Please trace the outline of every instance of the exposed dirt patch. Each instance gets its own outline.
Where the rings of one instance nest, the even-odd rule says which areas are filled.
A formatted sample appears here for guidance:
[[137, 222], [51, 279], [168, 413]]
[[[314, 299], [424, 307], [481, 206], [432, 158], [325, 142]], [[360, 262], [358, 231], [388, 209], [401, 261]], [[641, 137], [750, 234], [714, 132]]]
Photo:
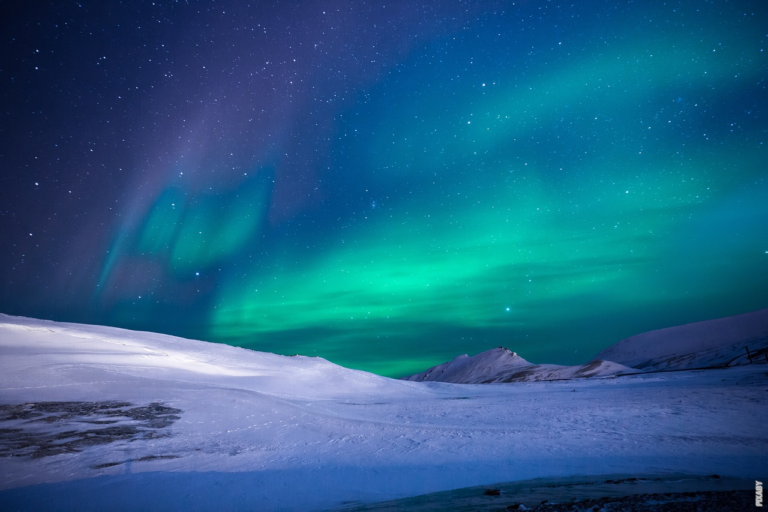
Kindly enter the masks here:
[[135, 462], [146, 462], [158, 460], [176, 459], [181, 457], [177, 455], [150, 455], [127, 461], [115, 462], [110, 462], [99, 464], [92, 466], [95, 469], [101, 469], [120, 465]]
[[122, 441], [168, 437], [170, 433], [166, 429], [179, 419], [182, 411], [159, 403], [137, 406], [128, 402], [105, 401], [101, 402], [42, 402], [0, 406], [0, 457], [22, 457], [39, 458], [67, 453], [80, 452], [87, 447]]

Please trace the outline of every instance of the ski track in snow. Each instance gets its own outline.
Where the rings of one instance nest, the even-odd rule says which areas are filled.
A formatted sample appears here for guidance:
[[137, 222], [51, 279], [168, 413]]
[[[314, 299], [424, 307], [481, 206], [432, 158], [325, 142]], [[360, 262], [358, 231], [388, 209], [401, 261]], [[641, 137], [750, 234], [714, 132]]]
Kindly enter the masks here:
[[[101, 327], [55, 323], [0, 315], [0, 405], [48, 402], [128, 402], [137, 408], [155, 403], [180, 410], [179, 419], [161, 430], [168, 436], [119, 440], [83, 448], [80, 452], [41, 457], [0, 457], [0, 504], [45, 506], [45, 496], [76, 500], [80, 489], [102, 489], [79, 507], [227, 509], [252, 506], [264, 509], [320, 509], [385, 500], [461, 487], [541, 477], [586, 474], [677, 472], [756, 478], [768, 474], [768, 406], [768, 365], [755, 365], [726, 369], [545, 382], [477, 385], [398, 381], [343, 368], [318, 358], [279, 356], [173, 337]], [[153, 496], [152, 486], [171, 492], [169, 496]], [[45, 428], [39, 424], [22, 425], [16, 420], [14, 428]], [[61, 430], [69, 427], [64, 420], [51, 426]]]

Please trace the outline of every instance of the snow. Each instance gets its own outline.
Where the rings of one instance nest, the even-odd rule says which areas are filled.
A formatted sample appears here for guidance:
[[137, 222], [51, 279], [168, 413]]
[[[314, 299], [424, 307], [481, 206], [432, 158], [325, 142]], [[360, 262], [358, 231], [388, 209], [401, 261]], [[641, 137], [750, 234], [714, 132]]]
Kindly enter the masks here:
[[614, 376], [623, 372], [632, 372], [634, 369], [609, 361], [597, 360], [584, 365], [572, 366], [565, 366], [549, 364], [532, 364], [507, 348], [499, 347], [470, 357], [466, 354], [457, 357], [451, 361], [431, 368], [421, 373], [404, 378], [404, 380], [420, 382], [428, 381], [470, 384], [546, 381], [581, 378]]
[[[321, 358], [281, 356], [163, 335], [92, 326], [58, 323], [0, 315], [0, 508], [28, 510], [74, 509], [83, 510], [190, 509], [320, 510], [388, 500], [477, 485], [573, 475], [672, 473], [716, 474], [751, 479], [768, 474], [768, 440], [766, 436], [768, 376], [765, 364], [715, 370], [633, 375], [624, 377], [477, 385], [395, 380], [337, 366]], [[50, 448], [75, 447], [77, 452], [35, 457], [17, 440], [47, 437]], [[110, 442], [92, 441], [100, 428], [111, 428], [120, 435]], [[165, 420], [138, 414], [163, 407]], [[47, 416], [28, 417], [23, 414], [44, 410]], [[61, 402], [89, 402], [90, 408]]]
[[768, 308], [750, 313], [652, 331], [628, 338], [598, 353], [594, 360], [605, 359], [617, 362], [630, 367], [647, 370], [698, 368], [721, 365], [736, 365], [749, 363], [745, 347], [749, 347], [750, 351], [768, 348]]

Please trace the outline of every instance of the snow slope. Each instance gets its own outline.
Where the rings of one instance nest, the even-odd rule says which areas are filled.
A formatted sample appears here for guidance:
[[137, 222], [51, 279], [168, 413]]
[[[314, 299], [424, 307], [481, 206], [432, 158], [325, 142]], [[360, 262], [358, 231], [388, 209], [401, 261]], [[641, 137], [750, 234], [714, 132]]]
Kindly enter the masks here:
[[168, 336], [102, 327], [49, 322], [0, 315], [0, 510], [319, 510], [382, 501], [470, 486], [547, 477], [678, 472], [753, 478], [768, 475], [768, 441], [764, 426], [768, 422], [766, 366], [755, 365], [716, 371], [639, 375], [615, 378], [491, 385], [466, 385], [395, 380], [343, 368], [319, 358], [287, 357]]
[[753, 351], [768, 347], [768, 308], [754, 312], [647, 332], [623, 340], [597, 354], [592, 361], [608, 359], [635, 368], [646, 370], [678, 369], [745, 364], [749, 363], [745, 347]]
[[424, 372], [403, 378], [403, 380], [420, 382], [429, 381], [470, 384], [525, 382], [611, 376], [633, 369], [608, 361], [595, 361], [579, 366], [565, 366], [549, 364], [531, 364], [516, 353], [502, 347], [498, 347], [481, 353], [471, 357], [466, 354], [457, 357], [452, 361], [430, 368]]

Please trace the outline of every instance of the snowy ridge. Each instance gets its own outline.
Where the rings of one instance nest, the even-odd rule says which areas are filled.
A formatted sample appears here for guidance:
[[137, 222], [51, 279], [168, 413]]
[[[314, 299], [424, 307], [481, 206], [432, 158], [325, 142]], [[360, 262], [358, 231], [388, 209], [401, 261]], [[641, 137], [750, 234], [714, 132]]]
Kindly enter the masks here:
[[614, 376], [618, 373], [632, 371], [631, 368], [609, 361], [597, 360], [584, 365], [574, 366], [565, 366], [549, 364], [533, 364], [506, 348], [498, 347], [470, 357], [465, 354], [457, 357], [451, 361], [431, 368], [422, 373], [402, 378], [404, 380], [421, 382], [425, 381], [448, 382], [462, 384], [476, 384], [545, 381], [579, 378]]
[[592, 361], [607, 359], [638, 369], [648, 370], [681, 369], [745, 364], [749, 363], [745, 347], [749, 346], [750, 352], [768, 347], [768, 308], [749, 313], [652, 331], [630, 337], [615, 344], [598, 353]]
[[136, 377], [159, 377], [163, 379], [218, 384], [236, 379], [246, 383], [244, 387], [282, 397], [309, 399], [326, 396], [330, 393], [336, 396], [356, 396], [359, 392], [374, 391], [384, 385], [391, 389], [392, 380], [370, 373], [341, 367], [320, 357], [286, 356], [161, 334], [135, 331], [110, 327], [63, 323], [0, 314], [0, 374], [22, 373], [13, 383], [33, 386], [53, 382], [71, 372], [74, 364], [80, 369], [93, 368]]

